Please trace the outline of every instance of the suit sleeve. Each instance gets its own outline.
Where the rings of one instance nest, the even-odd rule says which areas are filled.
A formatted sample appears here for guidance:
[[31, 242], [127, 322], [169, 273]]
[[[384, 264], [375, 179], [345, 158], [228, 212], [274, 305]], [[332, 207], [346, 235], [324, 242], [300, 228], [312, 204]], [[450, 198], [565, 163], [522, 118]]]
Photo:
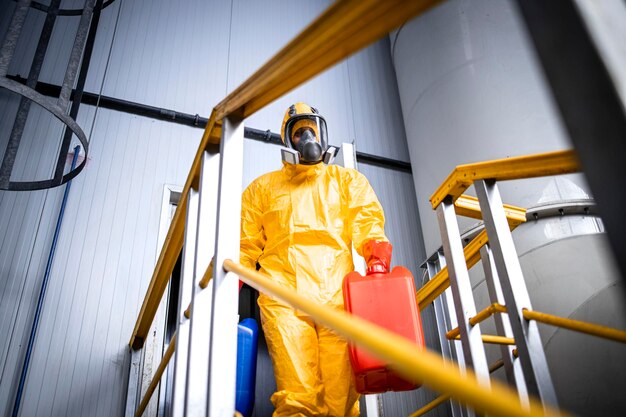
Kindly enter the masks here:
[[374, 191], [365, 176], [354, 170], [350, 170], [348, 177], [348, 203], [349, 211], [348, 220], [351, 224], [353, 245], [359, 255], [365, 256], [364, 251], [365, 245], [370, 241], [376, 241], [389, 242], [384, 231], [384, 225], [385, 221], [383, 209]]
[[252, 269], [256, 269], [256, 263], [263, 251], [265, 245], [266, 239], [262, 223], [262, 206], [260, 185], [255, 181], [246, 188], [242, 195], [242, 202], [240, 244], [240, 263], [243, 265]]

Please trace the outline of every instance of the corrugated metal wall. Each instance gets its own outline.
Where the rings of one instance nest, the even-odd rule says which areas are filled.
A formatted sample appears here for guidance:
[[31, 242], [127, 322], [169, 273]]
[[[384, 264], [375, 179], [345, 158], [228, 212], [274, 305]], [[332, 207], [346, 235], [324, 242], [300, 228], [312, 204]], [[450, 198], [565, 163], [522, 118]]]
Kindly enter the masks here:
[[[108, 110], [82, 107], [78, 121], [88, 135], [93, 126], [87, 167], [74, 182], [67, 207], [27, 383], [21, 415], [120, 416], [125, 398], [127, 366], [127, 344], [157, 256], [157, 239], [163, 184], [183, 184], [201, 136], [201, 130]], [[86, 90], [114, 97], [206, 116], [217, 102], [236, 87], [331, 3], [323, 2], [235, 1], [231, 2], [119, 0], [103, 11], [87, 83]], [[298, 99], [312, 103], [327, 117], [332, 144], [355, 141], [356, 150], [408, 161], [406, 141], [387, 38], [323, 73], [246, 120], [246, 126], [278, 132], [285, 107]], [[0, 372], [0, 414], [9, 415], [61, 198], [62, 189], [26, 193], [0, 192]], [[417, 276], [424, 254], [411, 174], [361, 164], [360, 169], [367, 175], [387, 212], [387, 232], [395, 245], [394, 264], [406, 264]], [[32, 111], [24, 139], [30, 147], [22, 149], [18, 161], [24, 179], [47, 175], [52, 165], [49, 155], [57, 152], [62, 127], [43, 112]], [[60, 84], [78, 18], [59, 17], [40, 80]], [[260, 174], [280, 167], [279, 147], [245, 140], [244, 186]], [[26, 34], [8, 73], [27, 75], [43, 14], [30, 10]], [[0, 91], [0, 127], [3, 139], [11, 125], [11, 96]], [[5, 31], [15, 2], [3, 0], [0, 33]], [[421, 390], [395, 402], [412, 411], [423, 394]], [[119, 6], [121, 11], [105, 80], [102, 84]], [[62, 1], [62, 7], [80, 7], [82, 1]]]

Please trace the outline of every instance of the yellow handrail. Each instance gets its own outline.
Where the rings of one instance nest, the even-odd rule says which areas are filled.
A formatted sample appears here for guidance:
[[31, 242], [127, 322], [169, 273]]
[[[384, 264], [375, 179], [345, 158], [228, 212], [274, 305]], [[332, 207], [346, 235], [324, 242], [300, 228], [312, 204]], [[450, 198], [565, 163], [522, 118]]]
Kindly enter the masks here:
[[[419, 409], [413, 413], [408, 416], [410, 417], [419, 417], [425, 414], [438, 406], [450, 398], [450, 394], [443, 394], [423, 407]], [[495, 362], [489, 367], [489, 372], [492, 373], [504, 365], [504, 360], [500, 359]]]
[[[481, 335], [482, 341], [484, 343], [490, 344], [511, 345], [515, 345], [515, 340], [512, 338], [502, 336], [494, 335]], [[455, 336], [451, 336], [448, 334], [446, 334], [446, 338], [450, 340], [460, 340], [460, 333]]]
[[140, 417], [143, 413], [149, 402], [161, 378], [163, 373], [169, 362], [175, 350], [176, 346], [176, 332], [172, 337], [169, 344], [167, 349], [160, 363], [140, 404], [137, 410], [136, 409], [135, 417]]
[[247, 117], [291, 90], [381, 37], [411, 18], [429, 9], [442, 0], [416, 0], [412, 1], [396, 0], [344, 0], [335, 2], [271, 59], [218, 104], [212, 111], [183, 189], [177, 210], [158, 260], [129, 343], [133, 349], [141, 348], [148, 333], [182, 246], [186, 213], [185, 205], [190, 188], [197, 189], [202, 155], [209, 144], [220, 143], [222, 118], [232, 115]]
[[172, 221], [162, 248], [141, 308], [130, 340], [129, 345], [135, 350], [142, 347], [156, 313], [172, 272], [183, 246], [185, 222], [186, 218], [187, 189], [181, 198]]
[[523, 309], [523, 315], [526, 320], [534, 320], [543, 323], [572, 330], [607, 339], [617, 341], [622, 343], [626, 343], [626, 331], [586, 322], [557, 316], [527, 309]]
[[[497, 312], [506, 313], [506, 307], [498, 303], [494, 303], [479, 312], [468, 320], [470, 325], [473, 326], [481, 322], [490, 317]], [[456, 338], [460, 333], [459, 327], [456, 327], [448, 332], [445, 336], [449, 339]]]
[[[464, 194], [458, 197], [454, 204], [455, 208], [455, 212], [457, 215], [476, 219], [478, 220], [482, 220], [482, 212], [481, 212], [478, 199], [475, 197]], [[509, 225], [513, 228], [526, 221], [526, 210], [527, 209], [506, 204], [503, 205], [503, 206]]]
[[430, 198], [431, 204], [434, 210], [448, 195], [455, 201], [475, 180], [492, 179], [501, 181], [563, 174], [576, 172], [580, 171], [580, 164], [573, 150], [560, 151], [501, 159], [457, 166]]
[[453, 398], [489, 415], [506, 417], [521, 416], [564, 416], [566, 414], [542, 404], [535, 399], [531, 400], [528, 408], [523, 407], [515, 392], [499, 382], [492, 382], [491, 388], [482, 387], [471, 370], [465, 370], [465, 376], [457, 365], [443, 360], [438, 354], [421, 349], [406, 339], [360, 318], [339, 310], [318, 304], [302, 297], [292, 290], [282, 287], [258, 272], [243, 266], [230, 260], [225, 260], [223, 266], [225, 270], [237, 274], [241, 280], [264, 293], [278, 298], [295, 308], [308, 314], [318, 322], [331, 328], [389, 363], [394, 370], [411, 381], [418, 381], [437, 391], [450, 394]]

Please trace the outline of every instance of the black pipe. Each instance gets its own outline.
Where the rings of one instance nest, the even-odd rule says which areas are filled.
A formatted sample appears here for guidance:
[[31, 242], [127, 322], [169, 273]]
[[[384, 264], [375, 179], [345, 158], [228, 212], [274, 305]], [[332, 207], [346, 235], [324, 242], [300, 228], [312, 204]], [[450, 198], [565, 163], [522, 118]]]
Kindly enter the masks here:
[[264, 131], [252, 128], [244, 127], [244, 136], [249, 139], [257, 140], [279, 145], [283, 146], [282, 140], [280, 134], [274, 133], [269, 130]]
[[[43, 303], [47, 288], [58, 239], [72, 180], [67, 182], [64, 193], [56, 225], [51, 248], [49, 254], [43, 279], [39, 295], [34, 318], [27, 346], [26, 353], [22, 367], [16, 396], [12, 412], [12, 417], [18, 417], [20, 405], [31, 356], [43, 306]], [[70, 171], [75, 169], [77, 158], [80, 151], [80, 146], [74, 147], [74, 153], [71, 165]]]
[[[101, 107], [156, 119], [204, 129], [208, 123], [208, 119], [200, 116], [184, 113], [107, 96], [101, 96], [98, 104], [98, 95], [90, 92], [82, 92], [82, 103]], [[411, 164], [407, 162], [356, 151], [357, 162], [412, 173]], [[249, 139], [256, 140], [278, 145], [283, 145], [279, 134], [266, 130], [244, 127], [244, 136]], [[58, 97], [61, 87], [51, 84], [38, 82], [35, 88], [38, 92], [47, 96]], [[10, 75], [6, 77], [24, 84], [24, 79], [19, 76]], [[71, 97], [74, 98], [74, 90]]]
[[410, 163], [408, 162], [393, 159], [375, 155], [371, 154], [367, 154], [362, 152], [356, 151], [357, 162], [360, 162], [385, 168], [389, 168], [399, 170], [405, 172], [412, 173], [412, 168]]

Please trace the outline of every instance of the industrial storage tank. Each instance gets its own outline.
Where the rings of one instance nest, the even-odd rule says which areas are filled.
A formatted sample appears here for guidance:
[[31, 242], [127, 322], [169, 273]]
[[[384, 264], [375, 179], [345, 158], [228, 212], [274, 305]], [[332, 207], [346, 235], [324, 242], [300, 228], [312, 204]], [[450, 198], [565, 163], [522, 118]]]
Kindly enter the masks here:
[[[421, 222], [427, 253], [434, 253], [441, 244], [436, 217], [428, 199], [455, 166], [468, 163], [572, 148], [563, 128], [516, 5], [509, 1], [454, 1], [450, 0], [405, 24], [390, 36], [392, 58], [396, 72]], [[593, 200], [583, 174], [568, 175], [498, 183], [504, 202], [526, 208], [538, 214], [513, 232], [514, 239], [534, 309], [540, 311], [626, 330], [626, 315], [623, 296], [624, 288], [610, 251], [601, 219], [595, 215]], [[541, 335], [560, 406], [578, 415], [626, 416], [626, 391], [622, 388], [626, 377], [626, 358], [623, 344], [540, 324]], [[489, 304], [481, 265], [477, 265], [470, 272], [478, 311]], [[461, 220], [461, 231], [474, 227], [475, 221]], [[486, 352], [491, 363], [500, 350], [489, 347]], [[493, 325], [486, 321], [482, 328], [484, 333], [494, 334]]]

